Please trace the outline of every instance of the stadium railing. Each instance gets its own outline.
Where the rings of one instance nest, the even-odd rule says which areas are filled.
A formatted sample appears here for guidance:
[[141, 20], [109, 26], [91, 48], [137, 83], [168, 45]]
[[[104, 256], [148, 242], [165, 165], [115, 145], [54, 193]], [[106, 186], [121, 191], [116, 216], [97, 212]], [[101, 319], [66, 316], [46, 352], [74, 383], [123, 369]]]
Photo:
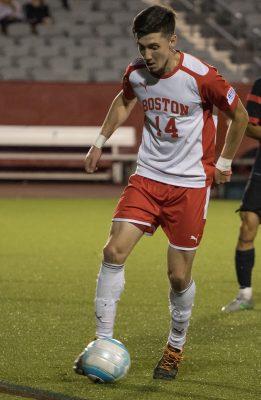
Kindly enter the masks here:
[[98, 171], [93, 174], [87, 174], [84, 170], [84, 161], [86, 154], [100, 131], [100, 127], [28, 126], [0, 126], [0, 180], [74, 180], [78, 181], [97, 180], [101, 181], [110, 180], [116, 183], [122, 183], [133, 171], [136, 159], [136, 132], [134, 127], [121, 127], [114, 134], [105, 144]]

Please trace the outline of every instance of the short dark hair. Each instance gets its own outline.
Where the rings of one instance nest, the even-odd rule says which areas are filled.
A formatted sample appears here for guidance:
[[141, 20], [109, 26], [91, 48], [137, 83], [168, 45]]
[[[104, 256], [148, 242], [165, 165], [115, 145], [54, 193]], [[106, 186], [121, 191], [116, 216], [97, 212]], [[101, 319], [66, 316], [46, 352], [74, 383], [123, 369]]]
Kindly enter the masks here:
[[132, 31], [134, 36], [138, 38], [142, 38], [141, 37], [151, 33], [161, 32], [166, 35], [170, 35], [174, 34], [175, 30], [175, 24], [176, 16], [175, 12], [171, 7], [155, 5], [147, 8], [142, 11], [134, 18], [133, 22]]

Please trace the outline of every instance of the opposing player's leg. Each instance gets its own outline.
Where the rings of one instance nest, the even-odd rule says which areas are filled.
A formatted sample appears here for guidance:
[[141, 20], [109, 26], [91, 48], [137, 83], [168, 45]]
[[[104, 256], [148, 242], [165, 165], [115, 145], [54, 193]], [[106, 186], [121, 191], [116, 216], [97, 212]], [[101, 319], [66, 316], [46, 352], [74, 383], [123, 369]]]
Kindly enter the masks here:
[[167, 344], [162, 357], [155, 368], [153, 377], [157, 379], [164, 379], [169, 380], [174, 379], [178, 371], [179, 364], [182, 359], [182, 353], [185, 342], [195, 294], [195, 284], [191, 277], [191, 269], [196, 250], [182, 250], [169, 247], [168, 252], [168, 275], [170, 283], [169, 302], [171, 317], [171, 322], [170, 331]]
[[254, 266], [255, 254], [254, 241], [257, 234], [259, 223], [260, 225], [260, 218], [257, 213], [249, 211], [240, 211], [241, 223], [240, 231], [235, 253], [235, 261], [236, 273], [239, 286], [239, 291], [237, 297], [228, 304], [222, 308], [222, 311], [228, 313], [243, 310], [253, 309], [252, 287], [251, 282], [252, 274], [252, 270]]

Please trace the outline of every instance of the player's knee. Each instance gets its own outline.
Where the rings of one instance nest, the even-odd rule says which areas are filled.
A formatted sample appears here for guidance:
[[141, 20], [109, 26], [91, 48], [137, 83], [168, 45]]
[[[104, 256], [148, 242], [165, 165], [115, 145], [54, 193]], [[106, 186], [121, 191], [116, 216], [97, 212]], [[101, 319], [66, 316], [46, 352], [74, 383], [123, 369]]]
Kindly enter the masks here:
[[103, 252], [104, 260], [109, 263], [122, 265], [125, 261], [127, 257], [127, 254], [121, 249], [117, 246], [112, 244], [108, 244], [104, 247]]
[[187, 277], [185, 272], [184, 271], [174, 272], [170, 270], [168, 272], [168, 277], [172, 288], [175, 292], [179, 292], [185, 289], [187, 286], [188, 277]]
[[245, 213], [242, 218], [242, 221], [240, 229], [240, 238], [243, 240], [253, 241], [255, 237], [257, 229], [258, 224], [255, 217], [248, 213]]
[[249, 229], [249, 227], [242, 225], [240, 228], [239, 237], [239, 241], [245, 242], [243, 241], [249, 242], [253, 242], [255, 237], [255, 230], [253, 230]]
[[260, 220], [259, 216], [256, 213], [252, 212], [241, 212], [240, 215], [242, 221], [242, 225], [246, 226], [250, 229], [255, 230], [259, 226]]
[[257, 215], [253, 213], [247, 212], [242, 212], [241, 214], [241, 218], [242, 222], [240, 228], [239, 236], [238, 240], [237, 249], [242, 251], [251, 249], [254, 245], [254, 242], [258, 227], [259, 223], [259, 219]]

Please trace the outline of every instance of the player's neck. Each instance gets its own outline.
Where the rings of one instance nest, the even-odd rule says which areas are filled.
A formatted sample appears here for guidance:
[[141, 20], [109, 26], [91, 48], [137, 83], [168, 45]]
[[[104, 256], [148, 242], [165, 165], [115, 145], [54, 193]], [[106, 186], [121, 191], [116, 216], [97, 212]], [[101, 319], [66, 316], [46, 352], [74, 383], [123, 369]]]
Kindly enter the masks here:
[[175, 69], [179, 63], [181, 54], [180, 53], [180, 52], [173, 50], [170, 54], [169, 58], [167, 62], [164, 70], [164, 74], [168, 74], [169, 73]]
[[156, 74], [154, 74], [159, 76], [157, 77], [162, 77], [162, 76], [170, 74], [178, 65], [180, 61], [181, 53], [178, 51], [173, 50], [170, 54], [168, 59], [163, 69]]

